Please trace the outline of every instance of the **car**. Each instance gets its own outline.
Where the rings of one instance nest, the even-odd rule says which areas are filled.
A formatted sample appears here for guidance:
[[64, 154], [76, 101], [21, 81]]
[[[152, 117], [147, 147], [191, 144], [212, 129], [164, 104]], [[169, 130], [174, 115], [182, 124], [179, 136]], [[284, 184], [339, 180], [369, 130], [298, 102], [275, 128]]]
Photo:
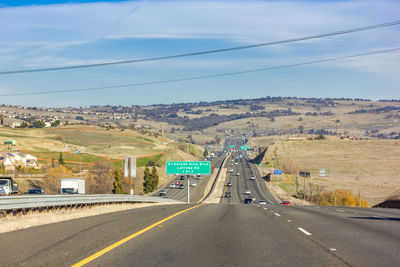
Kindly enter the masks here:
[[33, 188], [35, 189], [30, 189], [24, 194], [45, 194], [45, 191], [39, 188]]
[[251, 193], [251, 191], [249, 190], [247, 190], [243, 193], [246, 195], [250, 195]]
[[197, 184], [198, 183], [194, 182], [192, 183], [191, 184], [192, 188], [193, 187], [197, 186]]
[[176, 188], [176, 187], [175, 183], [171, 183], [170, 186], [170, 188]]
[[291, 204], [290, 201], [284, 201], [280, 204], [285, 205], [290, 205]]
[[185, 176], [183, 175], [181, 175], [180, 178], [180, 180], [185, 180]]
[[160, 196], [166, 196], [166, 190], [160, 190], [159, 195]]
[[228, 187], [232, 186], [232, 184], [233, 183], [229, 182], [227, 184]]
[[238, 171], [236, 175], [239, 176], [240, 176], [240, 173]]
[[235, 165], [238, 165], [238, 162], [235, 162]]
[[201, 179], [202, 177], [199, 173], [196, 177], [197, 179]]
[[253, 200], [251, 198], [248, 198], [244, 199], [244, 204], [252, 204]]
[[180, 184], [179, 187], [179, 189], [184, 189], [184, 184]]
[[232, 192], [228, 191], [226, 192], [225, 193], [225, 198], [230, 198], [231, 197], [231, 193]]
[[266, 203], [266, 201], [264, 200], [260, 200], [259, 199], [258, 204], [263, 205], [267, 204]]
[[178, 186], [180, 185], [180, 181], [176, 180], [178, 181], [175, 181], [175, 185]]
[[233, 171], [233, 169], [230, 169], [229, 172], [232, 173]]
[[255, 180], [255, 176], [254, 175], [250, 177], [250, 180]]

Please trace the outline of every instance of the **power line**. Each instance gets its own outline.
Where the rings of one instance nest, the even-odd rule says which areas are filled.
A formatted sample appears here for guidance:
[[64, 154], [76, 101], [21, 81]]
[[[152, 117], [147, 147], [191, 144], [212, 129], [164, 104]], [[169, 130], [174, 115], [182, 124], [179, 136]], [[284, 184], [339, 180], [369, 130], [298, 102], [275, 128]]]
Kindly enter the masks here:
[[68, 66], [54, 67], [44, 68], [28, 69], [16, 70], [0, 71], [0, 75], [17, 74], [25, 73], [42, 72], [84, 68], [95, 67], [124, 64], [128, 64], [144, 62], [164, 60], [186, 57], [217, 53], [239, 50], [261, 47], [274, 45], [295, 42], [326, 37], [358, 32], [380, 28], [398, 25], [400, 24], [400, 21], [393, 21], [385, 23], [367, 26], [326, 33], [319, 34], [307, 36], [276, 41], [249, 45], [218, 49], [195, 52], [173, 55], [140, 59], [125, 60], [99, 63], [91, 64], [87, 64]]
[[77, 92], [98, 90], [115, 89], [129, 87], [133, 87], [150, 85], [161, 84], [173, 83], [185, 81], [197, 80], [229, 76], [272, 70], [294, 67], [307, 65], [340, 60], [370, 55], [384, 53], [392, 52], [400, 50], [400, 47], [370, 52], [352, 55], [332, 58], [323, 59], [305, 62], [285, 65], [275, 66], [256, 69], [233, 72], [191, 77], [157, 81], [138, 83], [125, 84], [112, 86], [93, 87], [76, 89], [71, 89], [48, 91], [30, 92], [22, 93], [0, 94], [1, 97], [14, 96], [41, 95], [46, 94], [65, 93], [72, 92]]

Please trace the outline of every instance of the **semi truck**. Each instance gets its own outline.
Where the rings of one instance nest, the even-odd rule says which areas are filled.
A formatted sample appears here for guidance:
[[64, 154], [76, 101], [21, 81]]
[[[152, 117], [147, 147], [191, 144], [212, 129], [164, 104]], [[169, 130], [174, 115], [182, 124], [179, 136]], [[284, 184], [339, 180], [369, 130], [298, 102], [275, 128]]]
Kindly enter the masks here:
[[19, 193], [18, 184], [14, 181], [12, 177], [0, 177], [0, 185], [4, 190], [6, 195], [7, 194], [17, 194]]
[[64, 194], [85, 194], [85, 181], [84, 179], [70, 178], [65, 178], [61, 179], [61, 193]]

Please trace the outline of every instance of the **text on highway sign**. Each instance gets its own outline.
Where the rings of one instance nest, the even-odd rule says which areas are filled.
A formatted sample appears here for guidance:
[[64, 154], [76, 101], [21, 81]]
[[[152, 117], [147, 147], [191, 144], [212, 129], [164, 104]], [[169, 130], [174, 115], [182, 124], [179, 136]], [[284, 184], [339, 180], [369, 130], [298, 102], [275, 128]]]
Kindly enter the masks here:
[[210, 174], [211, 164], [210, 166], [210, 161], [167, 161], [166, 164], [166, 174], [203, 174], [208, 175]]

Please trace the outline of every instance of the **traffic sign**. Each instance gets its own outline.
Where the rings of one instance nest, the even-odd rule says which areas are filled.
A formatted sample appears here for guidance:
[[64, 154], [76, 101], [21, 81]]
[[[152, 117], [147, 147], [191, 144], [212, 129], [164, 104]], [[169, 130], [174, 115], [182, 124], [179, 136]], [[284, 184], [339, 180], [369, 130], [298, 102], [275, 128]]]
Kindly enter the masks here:
[[230, 145], [230, 148], [234, 148], [235, 146], [234, 145]]
[[167, 161], [166, 164], [166, 174], [200, 174], [209, 175], [211, 172], [211, 168], [210, 161]]
[[243, 150], [246, 150], [250, 148], [245, 145], [243, 145], [239, 147]]
[[282, 170], [280, 169], [275, 169], [274, 171], [274, 175], [281, 175], [282, 174]]

